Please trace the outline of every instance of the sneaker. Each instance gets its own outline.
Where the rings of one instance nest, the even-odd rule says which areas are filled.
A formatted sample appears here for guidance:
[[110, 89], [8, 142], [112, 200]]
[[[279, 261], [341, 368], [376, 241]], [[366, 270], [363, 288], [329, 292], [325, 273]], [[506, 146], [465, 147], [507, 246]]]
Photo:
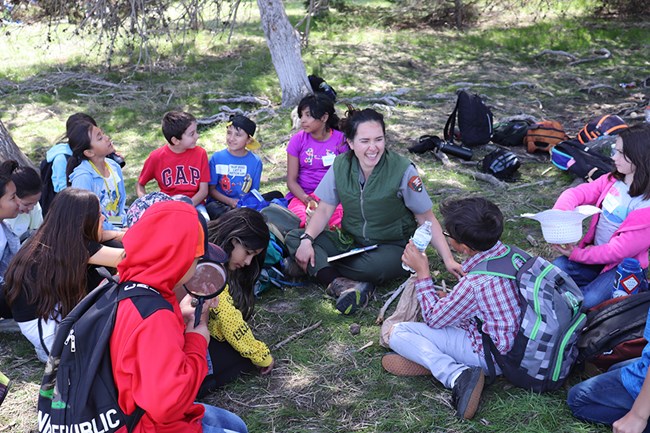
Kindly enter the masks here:
[[428, 376], [432, 374], [427, 368], [400, 355], [392, 352], [385, 354], [382, 358], [382, 365], [385, 370], [390, 373], [397, 376]]
[[482, 368], [478, 367], [469, 367], [463, 371], [457, 379], [452, 390], [452, 403], [456, 410], [456, 417], [463, 419], [469, 419], [473, 418], [478, 408], [480, 398], [484, 385], [484, 373]]
[[303, 277], [307, 275], [301, 267], [296, 263], [294, 259], [290, 257], [285, 257], [287, 258], [283, 258], [280, 264], [280, 267], [284, 275], [293, 278], [298, 278]]
[[352, 280], [348, 280], [354, 283], [353, 287], [343, 291], [337, 299], [336, 303], [336, 307], [343, 315], [349, 315], [366, 306], [374, 290], [374, 284], [367, 282], [357, 282]]
[[352, 288], [355, 288], [358, 282], [344, 277], [337, 277], [327, 286], [326, 290], [326, 294], [334, 298], [337, 298], [345, 291]]
[[0, 405], [1, 405], [5, 398], [8, 392], [10, 381], [1, 371], [0, 374]]

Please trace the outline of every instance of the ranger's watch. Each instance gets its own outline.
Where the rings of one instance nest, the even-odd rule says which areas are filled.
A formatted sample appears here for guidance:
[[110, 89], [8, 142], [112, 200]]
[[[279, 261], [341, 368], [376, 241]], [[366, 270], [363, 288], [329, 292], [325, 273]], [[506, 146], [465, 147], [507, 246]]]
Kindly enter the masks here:
[[314, 242], [314, 238], [310, 235], [305, 232], [298, 238], [302, 241], [303, 239], [307, 239], [313, 244]]

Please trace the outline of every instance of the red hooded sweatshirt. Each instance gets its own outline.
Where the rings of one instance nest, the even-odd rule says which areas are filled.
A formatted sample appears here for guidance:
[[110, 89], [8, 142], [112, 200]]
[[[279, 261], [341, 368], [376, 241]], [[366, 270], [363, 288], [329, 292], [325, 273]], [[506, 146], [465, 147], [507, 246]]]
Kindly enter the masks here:
[[128, 414], [133, 413], [137, 404], [146, 412], [133, 433], [168, 433], [202, 432], [201, 420], [204, 412], [203, 406], [194, 403], [199, 388], [207, 372], [207, 343], [204, 337], [197, 333], [185, 333], [185, 325], [173, 289], [190, 267], [196, 255], [201, 230], [196, 211], [191, 205], [179, 202], [161, 202], [149, 207], [139, 221], [128, 230], [123, 239], [126, 257], [118, 266], [121, 281], [132, 281], [146, 284], [156, 289], [172, 306], [174, 310], [158, 310], [144, 320], [130, 299], [122, 300], [118, 306], [115, 326], [110, 342], [111, 358], [114, 378], [118, 389], [118, 399], [121, 409]]

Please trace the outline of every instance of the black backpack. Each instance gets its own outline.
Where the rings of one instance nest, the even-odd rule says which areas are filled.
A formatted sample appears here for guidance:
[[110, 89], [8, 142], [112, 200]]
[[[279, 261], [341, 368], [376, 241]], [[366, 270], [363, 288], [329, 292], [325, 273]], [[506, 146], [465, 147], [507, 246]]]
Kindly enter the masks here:
[[516, 155], [512, 152], [507, 151], [503, 149], [496, 149], [484, 157], [480, 167], [483, 172], [490, 174], [501, 180], [512, 182], [516, 180], [517, 171], [521, 165], [521, 164]]
[[496, 144], [508, 146], [522, 146], [528, 131], [533, 122], [528, 120], [522, 119], [524, 120], [514, 120], [498, 123], [495, 125], [491, 141]]
[[551, 163], [562, 170], [565, 170], [586, 181], [594, 181], [599, 177], [612, 171], [614, 164], [612, 159], [604, 155], [597, 150], [593, 149], [582, 144], [577, 139], [573, 139], [560, 142], [554, 146], [551, 152]]
[[[43, 216], [46, 215], [53, 200], [56, 195], [52, 181], [52, 167], [53, 163], [43, 159], [40, 164], [40, 175], [42, 184], [41, 195], [39, 202], [41, 206]], [[70, 155], [64, 155], [67, 161], [70, 157]]]
[[602, 369], [606, 369], [613, 364], [640, 356], [647, 342], [643, 336], [650, 307], [650, 292], [643, 292], [637, 294], [610, 299], [590, 309], [587, 313], [587, 320], [578, 343], [579, 353], [578, 362], [590, 362]]
[[322, 78], [316, 75], [309, 75], [308, 78], [312, 90], [315, 94], [318, 93], [324, 94], [326, 96], [334, 102], [336, 102], [337, 96], [337, 92]]
[[456, 124], [456, 117], [458, 117], [458, 128], [460, 132], [460, 139], [463, 145], [468, 146], [477, 146], [486, 144], [490, 141], [493, 130], [493, 116], [491, 111], [483, 102], [480, 96], [476, 94], [471, 94], [463, 90], [459, 90], [455, 108], [449, 117], [444, 128], [444, 139], [453, 144]]
[[119, 408], [117, 391], [112, 372], [109, 345], [114, 326], [118, 302], [130, 297], [144, 318], [161, 309], [172, 310], [172, 306], [154, 289], [144, 284], [129, 282], [119, 284], [111, 278], [86, 296], [60, 323], [47, 361], [38, 399], [38, 415], [39, 433], [49, 433], [56, 431], [100, 431], [104, 433], [121, 432], [131, 432], [144, 414], [144, 410], [138, 407], [132, 414], [127, 415]]

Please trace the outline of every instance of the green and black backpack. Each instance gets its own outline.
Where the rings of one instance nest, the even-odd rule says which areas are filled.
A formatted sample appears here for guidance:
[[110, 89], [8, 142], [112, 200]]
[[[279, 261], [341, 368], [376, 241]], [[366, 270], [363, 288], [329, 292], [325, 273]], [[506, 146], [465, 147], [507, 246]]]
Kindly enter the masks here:
[[583, 295], [581, 291], [570, 277], [557, 267], [541, 257], [535, 257], [515, 247], [508, 247], [509, 251], [501, 256], [487, 259], [479, 263], [468, 273], [491, 275], [516, 280], [519, 290], [520, 326], [511, 350], [505, 355], [500, 354], [491, 338], [482, 331], [482, 324], [477, 318], [479, 329], [482, 335], [486, 361], [491, 379], [495, 377], [494, 360], [499, 365], [505, 377], [516, 386], [538, 392], [552, 391], [560, 387], [568, 375], [578, 356], [577, 340], [587, 318], [582, 310]]

